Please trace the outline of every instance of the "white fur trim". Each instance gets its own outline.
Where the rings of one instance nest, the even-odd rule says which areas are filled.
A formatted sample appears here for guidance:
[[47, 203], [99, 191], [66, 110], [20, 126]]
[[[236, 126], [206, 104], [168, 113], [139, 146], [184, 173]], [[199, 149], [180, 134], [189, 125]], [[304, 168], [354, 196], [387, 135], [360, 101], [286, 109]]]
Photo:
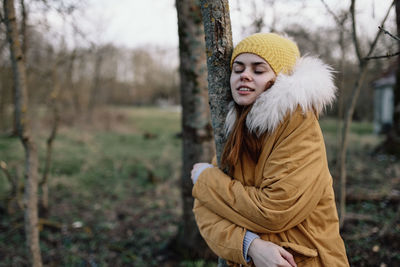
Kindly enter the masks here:
[[236, 115], [235, 105], [234, 101], [230, 101], [228, 109], [229, 109], [225, 122], [224, 129], [225, 127], [225, 133], [227, 137], [232, 128], [233, 129], [234, 124], [236, 120], [237, 114]]
[[[259, 134], [267, 132], [273, 132], [282, 121], [288, 112], [292, 113], [299, 105], [304, 112], [314, 110], [319, 113], [328, 105], [334, 101], [335, 97], [336, 87], [334, 83], [333, 69], [324, 63], [320, 59], [313, 57], [302, 57], [297, 62], [291, 75], [279, 74], [273, 86], [269, 89], [261, 94], [256, 100], [246, 119], [246, 125], [250, 131]], [[236, 119], [236, 112], [233, 104], [231, 104], [229, 112], [226, 119], [225, 126], [228, 134], [230, 132]]]

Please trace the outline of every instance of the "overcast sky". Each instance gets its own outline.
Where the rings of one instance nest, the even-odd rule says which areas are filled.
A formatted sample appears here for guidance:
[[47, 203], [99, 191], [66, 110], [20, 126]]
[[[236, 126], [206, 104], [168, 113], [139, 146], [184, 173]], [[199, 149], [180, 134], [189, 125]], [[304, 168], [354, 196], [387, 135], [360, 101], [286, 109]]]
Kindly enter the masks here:
[[[98, 44], [110, 42], [119, 45], [131, 48], [141, 46], [178, 47], [177, 20], [175, 5], [175, 0], [120, 0], [116, 1], [104, 0], [88, 0], [88, 5], [85, 9], [83, 18], [76, 15], [79, 20], [78, 24], [89, 40]], [[257, 12], [265, 13], [265, 20], [269, 25], [274, 17], [279, 26], [295, 22], [312, 27], [321, 26], [328, 23], [332, 23], [332, 18], [326, 11], [320, 0], [276, 0], [274, 6], [265, 6], [264, 10], [259, 8]], [[360, 0], [357, 5], [358, 17], [362, 33], [367, 34], [372, 37], [375, 33], [379, 24], [391, 1], [385, 0]], [[253, 10], [250, 1], [231, 0], [230, 3], [233, 37], [234, 44], [248, 34], [246, 30], [252, 19]], [[324, 0], [336, 12], [340, 7], [345, 8], [349, 7], [350, 0]], [[65, 29], [60, 21], [54, 16], [50, 18], [52, 26], [57, 29]], [[304, 1], [307, 5], [307, 8], [302, 7]], [[266, 0], [256, 0], [261, 3]], [[375, 12], [370, 11], [374, 8]]]

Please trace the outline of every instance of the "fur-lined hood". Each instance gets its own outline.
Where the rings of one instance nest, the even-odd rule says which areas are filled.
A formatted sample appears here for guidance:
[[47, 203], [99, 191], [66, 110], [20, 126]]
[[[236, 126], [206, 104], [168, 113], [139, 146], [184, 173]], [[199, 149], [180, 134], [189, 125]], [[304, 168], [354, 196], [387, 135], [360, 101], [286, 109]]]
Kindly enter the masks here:
[[[305, 56], [299, 59], [296, 64], [291, 75], [279, 74], [273, 86], [258, 97], [254, 103], [253, 106], [246, 119], [246, 124], [249, 130], [260, 135], [266, 132], [270, 133], [274, 131], [288, 113], [292, 113], [299, 105], [305, 113], [314, 109], [319, 115], [325, 107], [333, 102], [335, 98], [336, 87], [334, 83], [333, 69], [324, 63], [319, 58]], [[225, 131], [229, 134], [236, 120], [236, 113], [233, 100], [229, 107], [229, 111], [225, 123]]]

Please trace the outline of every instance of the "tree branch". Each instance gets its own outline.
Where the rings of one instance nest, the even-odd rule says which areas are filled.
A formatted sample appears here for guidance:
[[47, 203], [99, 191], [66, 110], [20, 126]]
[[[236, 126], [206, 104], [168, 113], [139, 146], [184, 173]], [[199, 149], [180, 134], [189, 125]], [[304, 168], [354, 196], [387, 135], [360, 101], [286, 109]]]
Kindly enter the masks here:
[[[325, 7], [328, 12], [329, 13], [330, 13], [338, 25], [342, 25], [343, 24], [342, 20], [340, 20], [338, 16], [333, 12], [324, 0], [321, 0], [322, 3]], [[344, 16], [347, 17], [347, 16], [348, 15]], [[345, 20], [344, 18], [343, 21]]]
[[398, 41], [400, 41], [400, 38], [396, 36], [395, 36], [388, 31], [383, 28], [384, 27], [379, 26], [378, 28], [386, 34], [393, 38], [394, 39]]
[[11, 184], [12, 188], [12, 194], [14, 194], [16, 190], [17, 187], [15, 181], [8, 170], [8, 168], [6, 162], [2, 161], [0, 163], [0, 167], [10, 184]]
[[356, 54], [359, 61], [359, 64], [361, 64], [362, 60], [361, 51], [357, 34], [356, 28], [355, 9], [355, 0], [351, 0], [350, 12], [352, 20], [352, 35], [353, 41], [355, 48]]
[[387, 58], [393, 57], [399, 55], [400, 55], [400, 51], [392, 54], [387, 53], [386, 55], [375, 56], [365, 57], [364, 60], [378, 59]]
[[[374, 40], [370, 47], [370, 49], [367, 55], [368, 58], [372, 53], [382, 32], [379, 28], [379, 30], [376, 35]], [[380, 29], [381, 28], [383, 28], [383, 26], [387, 19], [389, 15], [390, 11], [393, 6], [395, 2], [395, 0], [393, 0], [391, 5], [390, 5], [384, 18], [381, 23]]]
[[[360, 47], [356, 31], [355, 10], [355, 0], [352, 0], [350, 10], [352, 18], [353, 38], [357, 56], [359, 61], [360, 66], [361, 65], [363, 64], [365, 59], [362, 56]], [[384, 18], [383, 19], [380, 25], [379, 30], [376, 34], [375, 38], [370, 46], [369, 51], [366, 57], [367, 59], [371, 55], [373, 51], [382, 32], [381, 28], [382, 28], [388, 17], [391, 9], [395, 2], [396, 1], [392, 1], [392, 3], [389, 7]]]

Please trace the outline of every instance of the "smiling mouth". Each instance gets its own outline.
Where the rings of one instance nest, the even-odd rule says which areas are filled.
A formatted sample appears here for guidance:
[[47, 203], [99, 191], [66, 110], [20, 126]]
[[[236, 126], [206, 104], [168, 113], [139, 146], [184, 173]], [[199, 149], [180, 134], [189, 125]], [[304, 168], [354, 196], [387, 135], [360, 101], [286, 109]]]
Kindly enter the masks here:
[[245, 92], [249, 91], [253, 91], [255, 90], [247, 87], [240, 87], [239, 86], [238, 91], [244, 91]]

